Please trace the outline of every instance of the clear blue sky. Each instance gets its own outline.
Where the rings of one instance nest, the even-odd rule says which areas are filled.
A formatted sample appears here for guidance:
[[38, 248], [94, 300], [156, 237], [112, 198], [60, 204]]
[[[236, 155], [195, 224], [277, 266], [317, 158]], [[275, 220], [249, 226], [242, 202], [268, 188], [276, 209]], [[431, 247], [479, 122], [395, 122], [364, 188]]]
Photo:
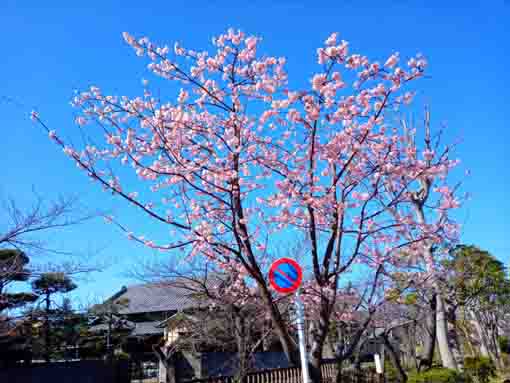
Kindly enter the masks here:
[[[29, 201], [31, 186], [48, 196], [71, 192], [79, 193], [89, 208], [112, 208], [116, 215], [129, 222], [137, 220], [131, 209], [126, 209], [101, 192], [26, 118], [31, 109], [37, 109], [52, 128], [64, 133], [72, 131], [73, 110], [68, 103], [74, 89], [96, 84], [110, 94], [140, 94], [140, 78], [150, 76], [145, 70], [145, 61], [136, 57], [121, 38], [121, 32], [127, 31], [136, 36], [146, 35], [154, 41], [171, 44], [177, 40], [191, 48], [206, 48], [212, 36], [232, 27], [262, 36], [264, 52], [287, 57], [291, 81], [296, 85], [304, 84], [316, 67], [315, 50], [331, 32], [338, 31], [341, 38], [349, 41], [352, 49], [382, 61], [395, 50], [405, 57], [421, 51], [428, 57], [431, 78], [420, 82], [418, 103], [430, 103], [434, 123], [448, 122], [449, 138], [464, 137], [457, 155], [472, 173], [463, 188], [472, 193], [472, 199], [459, 216], [465, 223], [462, 240], [489, 250], [508, 264], [510, 250], [508, 149], [510, 136], [508, 123], [509, 103], [509, 80], [510, 2], [490, 1], [468, 1], [456, 2], [396, 0], [380, 2], [347, 0], [298, 2], [294, 1], [182, 1], [173, 0], [144, 2], [92, 0], [79, 2], [61, 1], [47, 2], [4, 0], [0, 3], [1, 58], [0, 63], [0, 97], [11, 97], [15, 102], [0, 101], [1, 156], [2, 182], [0, 193], [17, 197], [23, 204]], [[97, 258], [111, 265], [107, 270], [82, 282], [77, 294], [84, 300], [109, 294], [130, 281], [122, 274], [141, 260], [153, 257], [151, 253], [126, 240], [115, 228], [98, 221], [50, 239], [61, 247], [69, 250], [104, 249]], [[140, 226], [148, 233], [152, 229], [150, 220]]]

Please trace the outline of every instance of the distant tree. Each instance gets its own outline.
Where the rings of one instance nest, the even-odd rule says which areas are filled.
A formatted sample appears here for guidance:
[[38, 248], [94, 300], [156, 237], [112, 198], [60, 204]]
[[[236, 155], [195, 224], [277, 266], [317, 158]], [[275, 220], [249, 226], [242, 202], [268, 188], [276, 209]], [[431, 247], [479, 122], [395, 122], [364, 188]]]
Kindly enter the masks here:
[[42, 297], [44, 307], [42, 311], [44, 334], [44, 350], [43, 355], [45, 360], [48, 361], [51, 359], [51, 333], [50, 335], [51, 320], [55, 314], [55, 310], [52, 310], [52, 297], [56, 294], [65, 294], [77, 288], [77, 286], [67, 274], [60, 272], [52, 272], [50, 273], [44, 273], [32, 282], [32, 288], [35, 293]]
[[[478, 343], [479, 350], [482, 356], [489, 357], [498, 368], [504, 367], [500, 346], [498, 341], [499, 331], [508, 315], [508, 308], [510, 304], [510, 282], [503, 263], [487, 251], [471, 245], [459, 245], [452, 250], [449, 259], [444, 262], [445, 271], [444, 284], [453, 309], [462, 309], [466, 318], [472, 326]], [[467, 336], [469, 342], [471, 337]]]
[[23, 321], [14, 322], [10, 313], [15, 309], [21, 309], [26, 305], [35, 301], [39, 296], [28, 292], [19, 292], [13, 293], [6, 290], [12, 283], [27, 281], [30, 276], [30, 271], [25, 267], [29, 262], [29, 258], [22, 251], [15, 249], [0, 249], [0, 365], [16, 358], [26, 350], [22, 350], [26, 340], [21, 334], [25, 327]]
[[[33, 202], [28, 206], [20, 206], [19, 202], [12, 198], [0, 198], [0, 348], [9, 357], [13, 355], [7, 346], [14, 339], [20, 338], [16, 335], [22, 326], [26, 329], [32, 327], [27, 323], [31, 320], [28, 314], [32, 310], [23, 310], [26, 305], [33, 302], [37, 299], [37, 295], [33, 293], [8, 291], [12, 284], [27, 282], [32, 276], [49, 271], [64, 271], [69, 274], [87, 272], [97, 268], [88, 265], [84, 266], [81, 260], [69, 260], [70, 253], [62, 251], [53, 246], [48, 239], [50, 235], [69, 227], [82, 223], [93, 216], [79, 213], [79, 200], [74, 197], [60, 197], [53, 200], [48, 200], [34, 193]], [[47, 262], [43, 264], [39, 261], [29, 269], [26, 265], [43, 254], [67, 255], [66, 259], [55, 263]]]
[[111, 359], [113, 355], [116, 346], [120, 344], [123, 338], [121, 334], [126, 328], [127, 322], [120, 313], [122, 309], [127, 307], [129, 304], [129, 299], [114, 297], [101, 304], [95, 305], [91, 308], [90, 313], [94, 318], [93, 322], [107, 324], [105, 345], [107, 354], [107, 358]]
[[87, 327], [87, 315], [84, 313], [77, 312], [74, 308], [70, 299], [66, 297], [62, 299], [62, 304], [53, 311], [51, 322], [52, 325], [51, 332], [54, 342], [54, 354], [60, 359], [71, 359], [79, 357], [79, 344], [82, 342], [84, 331]]
[[8, 285], [14, 282], [20, 282], [27, 281], [30, 276], [30, 271], [25, 267], [29, 263], [29, 259], [22, 251], [15, 249], [0, 249], [0, 315], [3, 310], [20, 307], [37, 299], [36, 295], [28, 293], [8, 293], [5, 289]]

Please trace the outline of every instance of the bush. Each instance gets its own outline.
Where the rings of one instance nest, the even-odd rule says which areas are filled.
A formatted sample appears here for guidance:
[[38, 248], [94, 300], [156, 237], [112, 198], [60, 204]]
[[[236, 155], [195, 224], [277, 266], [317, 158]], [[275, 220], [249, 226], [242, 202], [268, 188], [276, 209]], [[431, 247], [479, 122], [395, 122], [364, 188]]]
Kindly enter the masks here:
[[127, 353], [123, 351], [117, 351], [119, 352], [115, 352], [115, 357], [120, 360], [126, 360], [130, 359], [130, 355]]
[[496, 369], [494, 365], [490, 359], [485, 357], [466, 357], [464, 360], [464, 368], [466, 376], [470, 378], [470, 380], [476, 383], [488, 383], [491, 378], [496, 376]]
[[397, 370], [391, 362], [387, 360], [385, 360], [384, 367], [384, 373], [385, 377], [388, 382], [397, 382], [399, 378], [398, 372]]
[[466, 383], [467, 381], [463, 375], [455, 370], [443, 368], [433, 368], [426, 371], [418, 373], [412, 373], [408, 375], [408, 383]]
[[510, 354], [510, 341], [509, 337], [505, 336], [502, 336], [498, 337], [498, 340], [500, 348], [503, 353], [507, 353]]

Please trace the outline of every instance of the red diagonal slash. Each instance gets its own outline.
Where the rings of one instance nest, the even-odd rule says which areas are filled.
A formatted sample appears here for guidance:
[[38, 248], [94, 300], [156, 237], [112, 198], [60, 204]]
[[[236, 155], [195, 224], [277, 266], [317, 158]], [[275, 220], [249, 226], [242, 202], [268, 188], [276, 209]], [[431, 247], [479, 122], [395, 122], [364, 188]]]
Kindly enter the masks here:
[[[294, 260], [290, 258], [280, 258], [272, 263], [269, 272], [269, 281], [274, 290], [280, 293], [289, 293], [293, 292], [298, 289], [301, 283], [302, 279], [302, 272], [301, 268], [298, 263]], [[276, 282], [275, 277], [281, 278], [280, 283], [286, 280], [285, 284], [289, 283], [291, 285], [287, 287], [282, 287]], [[291, 273], [289, 269], [288, 273], [279, 268], [286, 264], [288, 264], [293, 269]], [[294, 278], [294, 272], [297, 274]]]
[[292, 284], [294, 284], [296, 281], [289, 276], [289, 275], [280, 269], [277, 269], [276, 272], [277, 272], [286, 279]]

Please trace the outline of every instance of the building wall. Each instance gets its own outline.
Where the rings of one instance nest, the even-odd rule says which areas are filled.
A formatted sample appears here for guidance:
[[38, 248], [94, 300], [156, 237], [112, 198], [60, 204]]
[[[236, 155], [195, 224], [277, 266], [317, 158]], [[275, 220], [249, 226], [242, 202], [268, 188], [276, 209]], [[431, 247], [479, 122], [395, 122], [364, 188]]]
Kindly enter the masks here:
[[66, 383], [129, 383], [129, 370], [128, 361], [118, 361], [114, 363], [107, 363], [101, 360], [86, 360], [74, 362], [63, 362], [34, 364], [29, 366], [16, 367], [0, 370], [0, 382], [27, 383], [47, 383], [51, 382]]

